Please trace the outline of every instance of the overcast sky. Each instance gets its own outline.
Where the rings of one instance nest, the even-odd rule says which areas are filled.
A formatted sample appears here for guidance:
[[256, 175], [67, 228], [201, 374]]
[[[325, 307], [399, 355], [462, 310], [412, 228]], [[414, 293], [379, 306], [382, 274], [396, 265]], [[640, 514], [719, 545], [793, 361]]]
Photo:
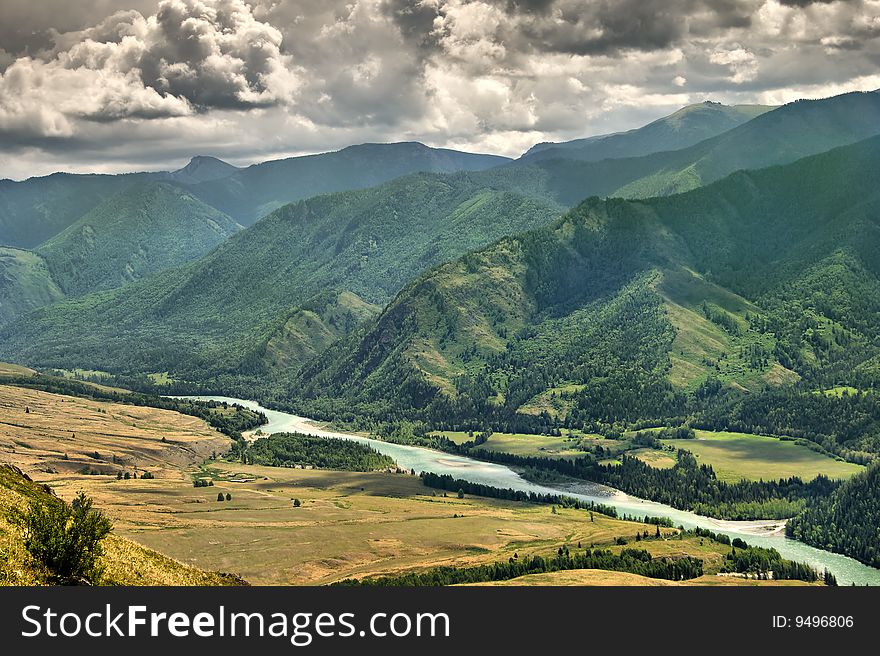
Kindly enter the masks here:
[[704, 98], [722, 102], [778, 104], [802, 97], [824, 97], [845, 91], [880, 89], [880, 0], [92, 0], [0, 0], [0, 177], [19, 179], [58, 170], [108, 172], [180, 167], [194, 154], [214, 155], [237, 164], [332, 149], [367, 141], [419, 140], [430, 145], [516, 156], [536, 142], [568, 139], [634, 127]]

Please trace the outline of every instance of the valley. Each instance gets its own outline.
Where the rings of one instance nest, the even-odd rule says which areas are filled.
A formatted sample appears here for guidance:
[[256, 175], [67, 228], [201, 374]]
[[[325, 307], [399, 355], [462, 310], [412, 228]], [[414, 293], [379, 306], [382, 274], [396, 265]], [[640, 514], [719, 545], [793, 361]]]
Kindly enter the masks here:
[[815, 582], [880, 583], [876, 525], [880, 440], [880, 202], [875, 179], [880, 166], [880, 92], [860, 92], [775, 106], [698, 103], [633, 130], [535, 146], [516, 159], [404, 143], [368, 144], [239, 167], [197, 156], [184, 169], [116, 175], [56, 175], [0, 184], [0, 357], [14, 364], [0, 364], [0, 455], [9, 466], [10, 505], [49, 493], [15, 479], [19, 469], [69, 502], [84, 491], [113, 522], [113, 544], [138, 544], [145, 573], [154, 550], [170, 578], [193, 575], [197, 580], [282, 585], [408, 585], [585, 583], [754, 584], [770, 578]]
[[[696, 557], [704, 561], [705, 573], [692, 584], [755, 584], [757, 580], [720, 574], [727, 548], [701, 537], [677, 537], [676, 531], [574, 509], [445, 493], [426, 487], [410, 473], [351, 472], [244, 465], [217, 458], [207, 450], [229, 441], [199, 420], [175, 413], [1, 386], [4, 411], [3, 437], [4, 459], [16, 458], [23, 469], [67, 500], [84, 490], [114, 523], [113, 546], [106, 551], [111, 561], [122, 545], [144, 545], [126, 547], [132, 575], [153, 582], [152, 576], [131, 549], [153, 550], [190, 571], [229, 571], [253, 584], [325, 584], [349, 578], [424, 571], [437, 566], [470, 567], [515, 556], [550, 556], [562, 545], [592, 545], [620, 550], [620, 540], [631, 541], [634, 534], [661, 532], [666, 538], [642, 541], [640, 545], [658, 557]], [[75, 451], [79, 443], [102, 444], [119, 458], [107, 458], [107, 473], [86, 473], [72, 465], [62, 470], [51, 465], [91, 456]], [[590, 580], [597, 585], [620, 583], [620, 573], [595, 571]], [[266, 409], [271, 422], [261, 430], [273, 432], [284, 418]], [[139, 477], [121, 479], [108, 468], [137, 472]], [[131, 457], [142, 463], [136, 469], [118, 461]], [[28, 434], [34, 442], [24, 447], [16, 435]], [[211, 487], [193, 487], [193, 480], [211, 480]], [[657, 579], [637, 577], [639, 584], [663, 583]], [[59, 459], [59, 449], [67, 449], [72, 460]], [[108, 567], [108, 584], [115, 577], [113, 566]], [[155, 477], [143, 477], [148, 465]]]

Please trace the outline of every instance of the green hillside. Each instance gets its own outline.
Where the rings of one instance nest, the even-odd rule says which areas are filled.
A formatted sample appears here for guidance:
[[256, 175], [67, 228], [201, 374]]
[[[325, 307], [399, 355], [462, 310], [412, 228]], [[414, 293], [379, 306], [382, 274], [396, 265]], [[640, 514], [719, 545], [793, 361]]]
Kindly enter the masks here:
[[200, 257], [241, 229], [234, 221], [224, 214], [206, 205], [178, 187], [165, 183], [152, 182], [135, 186], [101, 203], [59, 234], [38, 247], [37, 252], [43, 256], [54, 279], [66, 294], [72, 296], [113, 288]]
[[0, 247], [0, 325], [19, 315], [61, 299], [65, 296], [52, 279], [46, 264], [40, 256], [29, 251]]
[[608, 159], [637, 157], [663, 151], [679, 150], [718, 135], [742, 124], [774, 108], [770, 106], [754, 105], [741, 105], [729, 106], [707, 101], [702, 103], [687, 106], [666, 117], [654, 121], [642, 127], [624, 132], [598, 136], [559, 143], [544, 143], [534, 146], [520, 160], [530, 162], [560, 158], [595, 162]]
[[108, 175], [76, 175], [64, 173], [58, 173], [48, 176], [28, 179], [24, 181], [0, 180], [0, 244], [24, 248], [32, 248], [59, 233], [73, 223], [86, 212], [106, 199], [148, 179], [150, 174]]
[[[90, 295], [43, 309], [9, 327], [2, 337], [3, 349], [18, 358], [60, 368], [86, 362], [93, 368], [127, 372], [169, 371], [185, 378], [201, 380], [222, 371], [264, 372], [266, 366], [290, 366], [295, 353], [310, 354], [339, 330], [328, 330], [326, 323], [339, 309], [308, 314], [317, 297], [333, 290], [349, 292], [359, 298], [351, 315], [357, 323], [371, 313], [364, 304], [384, 304], [411, 278], [430, 267], [509, 234], [548, 223], [560, 213], [560, 207], [483, 183], [471, 174], [417, 174], [367, 190], [322, 196], [283, 207], [247, 230], [235, 235], [207, 256], [182, 268], [166, 271], [111, 292]], [[318, 314], [325, 325], [305, 339], [296, 334], [315, 322]], [[517, 177], [530, 178], [524, 170], [507, 173], [504, 184], [519, 188]], [[286, 335], [295, 337], [296, 344], [284, 344]]]
[[[825, 413], [825, 421], [814, 421], [811, 436], [834, 452], [880, 451], [880, 412], [868, 411], [872, 398], [837, 399], [807, 393], [811, 411], [798, 408], [799, 400], [767, 396], [761, 390], [799, 381], [811, 387], [830, 386], [831, 380], [866, 390], [876, 385], [880, 327], [880, 196], [873, 173], [880, 167], [880, 137], [783, 166], [736, 174], [707, 187], [676, 196], [638, 201], [590, 199], [550, 226], [506, 239], [429, 271], [405, 287], [375, 321], [307, 366], [287, 391], [318, 411], [333, 407], [333, 400], [380, 415], [405, 413], [444, 427], [484, 421], [497, 428], [547, 429], [552, 424], [583, 428], [673, 420], [690, 414], [707, 423], [763, 422], [760, 432], [799, 434], [806, 430], [797, 414]], [[557, 416], [534, 415], [542, 397], [560, 401]]]
[[239, 169], [213, 157], [195, 157], [184, 167], [176, 171], [111, 175], [81, 175], [61, 173], [19, 181], [0, 180], [0, 244], [28, 249], [33, 248], [57, 235], [101, 203], [133, 186], [150, 182], [165, 182], [185, 186], [194, 195], [244, 225], [249, 225], [282, 205], [319, 194], [370, 187], [404, 175], [422, 171], [444, 172], [482, 170], [508, 162], [508, 158], [432, 148], [416, 143], [364, 144], [333, 152], [266, 162], [243, 169]]
[[266, 162], [249, 167], [223, 179], [192, 186], [192, 193], [211, 205], [225, 212], [244, 225], [250, 225], [272, 211], [286, 204], [320, 194], [371, 187], [402, 176], [418, 172], [435, 172], [474, 171], [486, 169], [508, 162], [507, 158], [431, 148], [419, 143], [364, 144], [345, 148], [339, 151]]

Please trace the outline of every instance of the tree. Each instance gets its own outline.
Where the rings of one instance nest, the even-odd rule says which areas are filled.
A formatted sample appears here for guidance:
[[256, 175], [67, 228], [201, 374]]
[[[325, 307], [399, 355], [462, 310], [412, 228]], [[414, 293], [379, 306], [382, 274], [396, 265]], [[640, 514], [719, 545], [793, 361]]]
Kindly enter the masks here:
[[225, 497], [226, 501], [231, 501], [232, 499], [232, 497], [230, 493], [226, 493]]
[[823, 575], [824, 582], [826, 586], [838, 587], [838, 583], [836, 577], [832, 574], [833, 573], [826, 568]]
[[460, 499], [464, 499], [465, 495], [464, 490], [460, 488], [459, 487], [458, 494], [458, 498]]
[[302, 503], [300, 499], [299, 500], [298, 498], [293, 500], [293, 506], [299, 508], [297, 507], [301, 507]]
[[92, 509], [92, 500], [81, 492], [70, 505], [54, 497], [44, 501], [34, 501], [24, 510], [14, 509], [9, 513], [10, 521], [22, 530], [25, 548], [32, 557], [46, 567], [61, 583], [92, 582], [100, 575], [99, 559], [103, 552], [100, 542], [111, 532], [111, 522], [100, 511]]
[[224, 497], [223, 493], [218, 493], [217, 497], [217, 501], [224, 501]]

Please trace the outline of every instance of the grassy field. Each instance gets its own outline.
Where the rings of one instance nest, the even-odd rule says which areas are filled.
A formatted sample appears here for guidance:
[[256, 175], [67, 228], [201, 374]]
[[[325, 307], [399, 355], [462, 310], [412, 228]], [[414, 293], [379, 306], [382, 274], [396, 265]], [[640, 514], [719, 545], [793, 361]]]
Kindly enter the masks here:
[[[567, 457], [576, 457], [585, 455], [583, 451], [576, 448], [580, 440], [578, 437], [573, 438], [514, 433], [492, 433], [488, 441], [481, 445], [480, 448], [491, 451], [504, 452], [522, 456]], [[459, 445], [474, 438], [466, 432], [453, 431], [445, 431], [440, 433]]]
[[[466, 565], [507, 559], [515, 553], [553, 553], [561, 544], [610, 545], [619, 536], [631, 539], [637, 531], [647, 530], [653, 535], [655, 528], [596, 515], [592, 523], [585, 511], [560, 509], [554, 514], [551, 507], [472, 497], [461, 499], [425, 488], [418, 477], [402, 474], [341, 472], [246, 466], [218, 462], [198, 475], [214, 477], [214, 486], [196, 489], [186, 482], [167, 480], [118, 481], [104, 477], [54, 478], [52, 485], [65, 498], [84, 488], [116, 521], [119, 533], [158, 551], [201, 568], [235, 572], [254, 584], [323, 584], [341, 579], [430, 567], [445, 564]], [[217, 502], [217, 494], [231, 494], [232, 501]], [[292, 499], [300, 499], [302, 507], [294, 507]]]
[[645, 448], [631, 450], [628, 454], [638, 458], [647, 464], [653, 467], [663, 469], [673, 467], [676, 462], [675, 454], [664, 450]]
[[[102, 585], [233, 585], [242, 583], [236, 577], [221, 573], [205, 571], [175, 560], [118, 535], [111, 533], [102, 543], [104, 553], [99, 562], [103, 571], [96, 583]], [[50, 497], [41, 486], [32, 482], [10, 467], [0, 464], [0, 572], [0, 585], [44, 585], [49, 579], [50, 573], [28, 556], [23, 544], [19, 530], [8, 522], [9, 511], [13, 508], [23, 509], [29, 502]]]
[[798, 476], [806, 480], [811, 480], [821, 473], [833, 478], [846, 478], [863, 470], [862, 466], [836, 460], [793, 441], [784, 441], [777, 438], [738, 433], [698, 431], [696, 439], [664, 440], [666, 444], [692, 452], [700, 462], [711, 465], [721, 480], [734, 481], [743, 479], [754, 480], [767, 480]]
[[222, 453], [229, 449], [230, 440], [198, 419], [171, 411], [70, 397], [0, 384], [0, 461], [11, 463], [30, 473], [76, 474], [85, 469], [116, 475], [120, 471], [149, 470], [154, 476], [184, 479], [183, 468], [202, 462], [214, 452]]
[[35, 374], [34, 370], [28, 368], [23, 366], [4, 362], [0, 362], [0, 376], [29, 376]]
[[846, 395], [856, 395], [861, 391], [856, 388], [849, 386], [838, 386], [830, 389], [817, 392], [833, 398], [840, 398]]

